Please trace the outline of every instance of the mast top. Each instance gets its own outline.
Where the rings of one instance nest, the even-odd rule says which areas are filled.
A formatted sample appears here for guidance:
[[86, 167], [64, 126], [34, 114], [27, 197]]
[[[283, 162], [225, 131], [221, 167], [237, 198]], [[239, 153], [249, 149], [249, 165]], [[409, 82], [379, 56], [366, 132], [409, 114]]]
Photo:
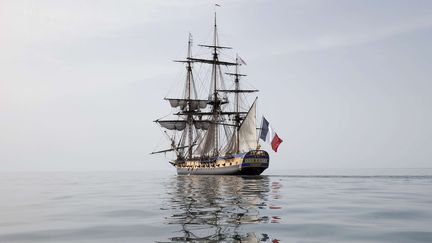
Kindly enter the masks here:
[[192, 50], [191, 47], [192, 49], [192, 44], [193, 38], [192, 40], [192, 35], [193, 34], [189, 33], [188, 44], [188, 56], [186, 57], [192, 57]]
[[215, 9], [214, 16], [214, 26], [216, 30], [217, 24], [217, 13]]

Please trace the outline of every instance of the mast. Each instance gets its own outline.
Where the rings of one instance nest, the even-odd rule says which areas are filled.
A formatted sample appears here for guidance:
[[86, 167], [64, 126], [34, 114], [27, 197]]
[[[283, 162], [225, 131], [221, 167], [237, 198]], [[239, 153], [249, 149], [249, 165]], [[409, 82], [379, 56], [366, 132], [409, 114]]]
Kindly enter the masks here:
[[[178, 159], [184, 159], [184, 157], [191, 159], [193, 155], [192, 150], [198, 138], [198, 130], [207, 130], [210, 123], [206, 120], [196, 119], [194, 116], [199, 114], [201, 109], [204, 109], [209, 104], [209, 100], [198, 99], [198, 95], [196, 89], [193, 76], [192, 65], [194, 61], [192, 57], [192, 35], [189, 34], [187, 55], [186, 60], [173, 60], [176, 62], [185, 63], [187, 73], [185, 83], [183, 94], [181, 98], [164, 98], [170, 103], [171, 107], [181, 109], [178, 113], [172, 114], [180, 117], [174, 120], [159, 119], [155, 120], [159, 125], [166, 129], [176, 131], [183, 131], [177, 144], [175, 143], [174, 138], [170, 138], [171, 142], [171, 149], [163, 150], [157, 152], [174, 151], [178, 151], [177, 156]], [[194, 139], [194, 132], [196, 136]], [[178, 150], [184, 151], [182, 153]]]
[[[239, 68], [242, 64], [246, 65], [246, 64], [237, 54], [236, 61], [237, 66], [236, 64], [235, 72], [233, 73], [224, 73], [228, 75], [234, 76], [234, 82], [235, 86], [234, 89], [230, 90], [219, 90], [219, 92], [234, 93], [234, 101], [235, 99], [234, 109], [235, 111], [233, 112], [234, 116], [234, 124], [235, 130], [233, 135], [234, 149], [233, 147], [235, 153], [239, 153], [240, 151], [240, 130], [242, 123], [242, 121], [246, 118], [242, 116], [240, 116], [246, 112], [244, 112], [240, 111], [240, 93], [249, 93], [258, 92], [258, 90], [241, 89], [240, 86], [240, 77], [247, 76], [247, 75], [239, 73]], [[248, 113], [247, 111], [246, 114]]]
[[[191, 62], [189, 59], [187, 62], [187, 91], [186, 89], [187, 95], [188, 115], [187, 114], [188, 134], [188, 146], [189, 144], [188, 151], [188, 158], [191, 159], [192, 157], [193, 129], [192, 131], [193, 121], [193, 115], [189, 112], [193, 110], [191, 106], [191, 89], [192, 73], [192, 69]], [[188, 52], [187, 57], [190, 58], [191, 56], [191, 52], [192, 38], [191, 34], [189, 34], [188, 47]]]
[[232, 92], [234, 93], [235, 105], [234, 103], [235, 109], [234, 115], [235, 127], [235, 142], [236, 140], [235, 147], [235, 152], [239, 154], [239, 144], [240, 142], [239, 131], [241, 119], [240, 114], [243, 112], [240, 112], [240, 107], [239, 94], [244, 90], [240, 90], [240, 86], [239, 79], [240, 81], [240, 76], [247, 76], [244, 74], [240, 74], [239, 71], [239, 65], [240, 67], [239, 59], [240, 58], [236, 57], [236, 62], [237, 64], [235, 69], [235, 73], [227, 73], [225, 74], [234, 76], [235, 89], [233, 90], [221, 90], [219, 91], [226, 92]]
[[[239, 80], [238, 67], [239, 65], [237, 65], [235, 69], [235, 110], [236, 114], [235, 116], [236, 140], [236, 145], [235, 152], [238, 153], [239, 153], [239, 132], [238, 132], [240, 125], [239, 105], [239, 91], [238, 93], [239, 87]], [[236, 57], [236, 63], [238, 64], [238, 57]]]
[[222, 112], [221, 106], [227, 102], [219, 98], [218, 80], [222, 79], [218, 74], [220, 71], [220, 65], [230, 66], [237, 65], [237, 63], [222, 61], [220, 61], [218, 55], [219, 49], [231, 49], [230, 47], [220, 46], [218, 42], [217, 23], [217, 16], [215, 11], [214, 16], [213, 42], [212, 45], [199, 45], [199, 46], [208, 48], [212, 49], [212, 59], [190, 58], [187, 59], [195, 62], [199, 62], [209, 64], [211, 65], [211, 70], [209, 100], [211, 100], [209, 103], [212, 107], [209, 113], [211, 122], [211, 130], [207, 133], [206, 138], [204, 142], [204, 152], [212, 156], [219, 156], [219, 150], [220, 136], [219, 131], [220, 119], [224, 112]]
[[[214, 23], [213, 44], [213, 61], [212, 70], [214, 87], [213, 99], [214, 97], [213, 114], [213, 122], [217, 123], [218, 121], [218, 115], [219, 105], [218, 101], [217, 82], [217, 66], [216, 62], [218, 61], [217, 44], [217, 22], [216, 11], [214, 14]], [[215, 125], [215, 129], [214, 148], [214, 155], [217, 156], [219, 152], [218, 148], [219, 138], [219, 127], [216, 123]]]

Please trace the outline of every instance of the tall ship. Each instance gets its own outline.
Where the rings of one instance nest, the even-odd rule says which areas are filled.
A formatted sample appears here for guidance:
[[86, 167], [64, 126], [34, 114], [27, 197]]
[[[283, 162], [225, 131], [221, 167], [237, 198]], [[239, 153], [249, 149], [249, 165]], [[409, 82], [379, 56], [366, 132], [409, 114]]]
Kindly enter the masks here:
[[[169, 162], [176, 168], [178, 175], [259, 175], [269, 167], [269, 155], [266, 151], [262, 150], [259, 142], [256, 113], [257, 96], [250, 98], [250, 95], [256, 94], [257, 89], [244, 89], [241, 81], [246, 75], [239, 72], [241, 66], [247, 64], [237, 55], [234, 61], [221, 60], [222, 52], [233, 48], [220, 45], [218, 37], [218, 29], [215, 12], [214, 16], [213, 39], [211, 44], [202, 44], [198, 47], [210, 49], [210, 58], [195, 57], [192, 53], [192, 38], [189, 33], [187, 57], [183, 60], [174, 60], [186, 66], [186, 76], [181, 97], [175, 97], [163, 98], [174, 108], [170, 118], [163, 117], [154, 121], [160, 125], [170, 144], [169, 148], [153, 152], [151, 154], [173, 152], [176, 158]], [[198, 65], [209, 69], [208, 73], [203, 80], [196, 81], [195, 69]], [[198, 84], [204, 85], [204, 89], [198, 89]], [[201, 94], [196, 90], [209, 90]], [[229, 86], [225, 84], [225, 79], [230, 80]], [[248, 98], [253, 101], [247, 104]]]

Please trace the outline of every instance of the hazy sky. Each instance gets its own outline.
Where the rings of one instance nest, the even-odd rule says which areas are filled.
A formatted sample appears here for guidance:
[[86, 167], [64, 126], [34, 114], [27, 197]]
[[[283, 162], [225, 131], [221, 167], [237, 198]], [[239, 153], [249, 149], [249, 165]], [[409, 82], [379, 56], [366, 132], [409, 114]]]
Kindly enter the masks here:
[[[275, 173], [282, 169], [311, 168], [432, 167], [432, 1], [362, 0], [353, 1], [311, 0], [231, 0], [219, 2], [218, 14], [221, 44], [235, 47], [225, 57], [234, 56], [236, 52], [248, 63], [242, 70], [248, 74], [247, 83], [259, 90], [259, 114], [264, 114], [284, 141], [278, 153], [270, 152], [271, 162], [268, 173]], [[162, 133], [153, 120], [169, 113], [172, 109], [162, 99], [184, 80], [184, 67], [171, 60], [185, 57], [188, 32], [194, 34], [194, 44], [210, 43], [214, 1], [130, 0], [67, 0], [0, 0], [0, 171], [19, 170], [132, 170], [165, 169], [175, 173], [163, 155], [151, 156], [150, 151], [164, 144]]]

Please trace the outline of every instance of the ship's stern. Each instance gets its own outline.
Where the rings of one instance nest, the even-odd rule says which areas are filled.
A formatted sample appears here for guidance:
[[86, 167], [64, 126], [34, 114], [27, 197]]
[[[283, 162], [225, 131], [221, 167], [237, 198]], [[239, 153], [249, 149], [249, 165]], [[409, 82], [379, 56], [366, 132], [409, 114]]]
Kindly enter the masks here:
[[240, 166], [240, 173], [238, 174], [245, 175], [260, 175], [263, 171], [269, 167], [269, 155], [266, 151], [262, 150], [251, 150], [244, 155], [242, 162]]

